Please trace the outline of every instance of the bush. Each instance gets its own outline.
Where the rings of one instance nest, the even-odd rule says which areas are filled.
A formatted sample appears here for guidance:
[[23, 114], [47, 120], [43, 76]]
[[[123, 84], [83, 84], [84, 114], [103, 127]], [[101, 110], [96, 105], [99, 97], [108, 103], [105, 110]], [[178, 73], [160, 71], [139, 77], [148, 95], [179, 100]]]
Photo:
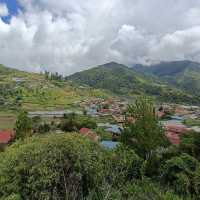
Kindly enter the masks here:
[[18, 143], [10, 147], [0, 155], [5, 159], [1, 159], [0, 166], [0, 195], [5, 199], [10, 198], [10, 194], [20, 194], [23, 199], [80, 199], [87, 196], [90, 190], [96, 190], [101, 182], [103, 175], [103, 168], [101, 160], [102, 159], [103, 151], [98, 145], [76, 134], [65, 135], [53, 135], [36, 137], [28, 139], [24, 142]]
[[107, 176], [110, 181], [113, 185], [121, 187], [126, 182], [141, 178], [141, 168], [143, 161], [134, 151], [134, 150], [128, 148], [122, 145], [121, 145], [112, 152], [111, 151], [110, 158], [109, 156], [106, 160], [106, 170]]
[[[90, 193], [90, 197], [86, 200], [102, 200], [106, 199], [113, 200], [151, 200], [182, 200], [178, 196], [171, 191], [167, 190], [166, 191], [161, 189], [159, 185], [154, 184], [149, 180], [144, 180], [140, 181], [130, 182], [121, 186], [121, 187], [117, 189], [114, 187], [110, 187], [110, 185], [106, 185], [104, 189], [101, 193]], [[185, 196], [185, 200], [187, 199], [190, 200], [186, 197]]]
[[27, 137], [27, 136], [31, 136], [32, 132], [31, 134], [32, 128], [32, 121], [28, 116], [28, 115], [27, 111], [21, 110], [18, 115], [17, 118], [15, 126], [16, 132], [16, 138], [19, 139], [23, 139]]
[[180, 151], [183, 152], [187, 153], [192, 156], [199, 160], [200, 160], [200, 134], [195, 132], [193, 132], [186, 134], [182, 135], [181, 140], [180, 147]]
[[171, 146], [167, 148], [160, 148], [153, 152], [152, 153], [149, 158], [144, 161], [143, 166], [143, 175], [145, 175], [145, 176], [157, 179], [157, 177], [159, 177], [160, 172], [162, 164], [164, 164], [164, 162], [170, 159], [175, 156], [177, 156], [179, 155], [179, 151], [177, 147], [175, 146]]
[[146, 180], [141, 180], [143, 181], [138, 181], [135, 183], [130, 184], [130, 183], [127, 185], [125, 185], [122, 191], [122, 199], [132, 200], [134, 196], [134, 199], [143, 200], [150, 200], [148, 199], [157, 200], [180, 200], [180, 198], [170, 191], [164, 191], [160, 189], [159, 185], [156, 185], [151, 182], [152, 181]]
[[73, 114], [69, 114], [71, 115], [65, 115], [63, 120], [61, 124], [60, 125], [61, 129], [64, 131], [70, 132], [77, 131], [84, 127], [92, 129], [95, 129], [97, 126], [97, 124], [95, 120], [90, 117], [86, 116], [81, 116]]
[[[187, 154], [184, 153], [179, 156], [174, 157], [166, 161], [164, 165], [162, 166], [161, 177], [163, 183], [168, 185], [172, 187], [179, 195], [189, 195], [189, 194], [198, 196], [198, 194], [195, 194], [195, 190], [194, 186], [196, 186], [197, 182], [194, 181], [197, 174], [199, 174], [199, 169], [200, 165], [198, 161], [194, 158]], [[199, 179], [197, 179], [197, 180], [199, 185]]]
[[[147, 158], [151, 155], [152, 151], [153, 151], [160, 147], [165, 147], [169, 146], [169, 142], [165, 135], [164, 129], [163, 128], [159, 122], [159, 121], [155, 113], [155, 107], [153, 102], [149, 99], [145, 97], [141, 97], [136, 100], [134, 105], [130, 105], [128, 109], [127, 118], [126, 123], [124, 127], [124, 130], [121, 136], [121, 140], [123, 144], [127, 145], [135, 150], [137, 154], [144, 158]], [[129, 120], [131, 118], [134, 120]]]

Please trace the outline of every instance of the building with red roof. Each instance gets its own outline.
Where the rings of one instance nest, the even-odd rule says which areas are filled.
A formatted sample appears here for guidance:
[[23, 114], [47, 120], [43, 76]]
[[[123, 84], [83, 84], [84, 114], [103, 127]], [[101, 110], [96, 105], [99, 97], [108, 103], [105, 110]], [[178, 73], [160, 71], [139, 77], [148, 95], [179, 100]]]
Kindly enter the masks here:
[[15, 135], [13, 131], [11, 130], [6, 130], [4, 131], [0, 131], [0, 145], [4, 145], [8, 144], [13, 140]]
[[188, 132], [189, 130], [190, 132], [190, 129], [183, 125], [175, 124], [166, 124], [165, 127], [166, 131], [166, 135], [169, 140], [172, 144], [179, 145], [180, 143], [180, 139], [181, 135], [182, 135]]
[[92, 140], [97, 142], [98, 140], [99, 142], [100, 137], [90, 129], [88, 128], [81, 128], [79, 132], [80, 132], [80, 134], [89, 138]]
[[157, 117], [160, 118], [164, 117], [165, 116], [165, 112], [163, 111], [158, 111], [157, 113]]

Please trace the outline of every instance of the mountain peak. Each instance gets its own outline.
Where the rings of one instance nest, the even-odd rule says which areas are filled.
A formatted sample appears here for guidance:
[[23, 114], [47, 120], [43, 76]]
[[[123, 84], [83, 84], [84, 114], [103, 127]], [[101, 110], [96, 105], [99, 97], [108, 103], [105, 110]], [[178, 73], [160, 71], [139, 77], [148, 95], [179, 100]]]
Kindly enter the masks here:
[[100, 67], [113, 69], [118, 68], [128, 68], [126, 65], [115, 62], [110, 62], [108, 63], [107, 63], [97, 66]]

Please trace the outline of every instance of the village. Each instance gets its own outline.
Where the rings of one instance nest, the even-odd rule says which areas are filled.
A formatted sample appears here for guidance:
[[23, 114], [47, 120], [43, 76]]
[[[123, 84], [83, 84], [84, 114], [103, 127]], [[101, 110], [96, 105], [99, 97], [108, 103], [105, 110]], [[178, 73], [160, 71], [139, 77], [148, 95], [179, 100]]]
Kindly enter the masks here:
[[[111, 149], [118, 145], [120, 136], [123, 131], [123, 128], [126, 118], [125, 114], [129, 104], [129, 102], [123, 99], [114, 99], [92, 98], [92, 99], [75, 102], [74, 106], [78, 108], [76, 111], [72, 110], [46, 111], [36, 111], [28, 112], [29, 117], [32, 118], [38, 117], [48, 119], [48, 122], [51, 122], [56, 127], [54, 130], [56, 134], [62, 132], [59, 127], [54, 124], [59, 124], [60, 120], [65, 116], [72, 114], [84, 116], [88, 116], [95, 120], [97, 127], [93, 129], [86, 127], [82, 127], [78, 130], [79, 134], [83, 135], [87, 137], [96, 142], [100, 142], [104, 147]], [[190, 106], [174, 104], [164, 103], [166, 104], [156, 105], [156, 114], [165, 131], [167, 137], [171, 143], [175, 145], [179, 145], [180, 141], [181, 134], [188, 134], [192, 131], [200, 133], [200, 107], [196, 106]], [[15, 133], [14, 129], [8, 130], [0, 130], [0, 145], [3, 146], [7, 145], [13, 141], [15, 137]], [[134, 119], [130, 119], [133, 123], [134, 123]]]

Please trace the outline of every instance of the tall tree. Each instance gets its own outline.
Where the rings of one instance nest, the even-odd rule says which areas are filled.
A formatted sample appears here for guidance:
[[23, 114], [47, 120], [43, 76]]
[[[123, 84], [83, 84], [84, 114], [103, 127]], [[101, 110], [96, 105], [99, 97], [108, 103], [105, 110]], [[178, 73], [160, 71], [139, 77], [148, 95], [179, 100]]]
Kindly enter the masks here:
[[16, 138], [19, 139], [19, 138], [23, 139], [27, 136], [30, 136], [31, 135], [32, 125], [32, 120], [28, 117], [28, 113], [26, 111], [22, 110], [23, 111], [20, 111], [19, 115], [18, 115], [15, 127], [16, 131]]
[[154, 104], [152, 100], [146, 97], [139, 97], [135, 102], [134, 104], [129, 106], [128, 108], [125, 126], [121, 138], [122, 143], [123, 143], [134, 149], [138, 154], [145, 158], [147, 158], [151, 155], [152, 151], [162, 146], [167, 146], [168, 142], [167, 138], [165, 137], [164, 130], [159, 122], [155, 112], [155, 108]]

